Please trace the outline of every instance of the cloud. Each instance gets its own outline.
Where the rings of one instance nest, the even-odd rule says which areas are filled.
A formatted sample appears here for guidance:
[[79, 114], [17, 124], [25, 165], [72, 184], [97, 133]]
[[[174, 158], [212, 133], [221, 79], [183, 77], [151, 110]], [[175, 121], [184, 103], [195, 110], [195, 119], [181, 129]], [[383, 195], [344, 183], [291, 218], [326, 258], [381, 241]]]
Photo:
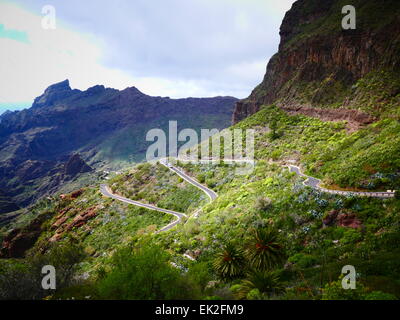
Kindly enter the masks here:
[[0, 102], [31, 101], [42, 92], [49, 85], [67, 78], [71, 78], [73, 86], [80, 88], [86, 88], [97, 83], [103, 83], [110, 86], [121, 87], [126, 87], [128, 83], [133, 83], [133, 79], [127, 74], [120, 70], [102, 66], [99, 62], [102, 54], [100, 49], [95, 43], [89, 34], [79, 34], [60, 27], [55, 30], [46, 30], [41, 28], [41, 17], [30, 13], [10, 3], [0, 3], [0, 21], [9, 29], [23, 30], [29, 38], [29, 42], [23, 42], [8, 38], [0, 38], [0, 64], [2, 72], [0, 79]]
[[69, 78], [72, 86], [83, 89], [96, 84], [100, 84], [121, 89], [133, 85], [148, 94], [174, 97], [228, 95], [244, 98], [262, 79], [268, 59], [276, 52], [279, 41], [279, 27], [284, 14], [294, 0], [152, 0], [84, 1], [73, 0], [67, 1], [53, 0], [57, 15], [57, 30], [42, 30], [40, 22], [41, 7], [48, 1], [34, 0], [17, 1], [19, 6], [6, 2], [0, 4], [0, 22], [8, 28], [27, 32], [31, 44], [21, 43], [1, 38], [0, 45], [7, 50], [0, 53], [0, 64], [5, 64], [7, 77], [1, 76], [0, 87], [7, 86], [6, 95], [16, 101], [26, 101], [27, 97], [35, 97], [51, 83]]

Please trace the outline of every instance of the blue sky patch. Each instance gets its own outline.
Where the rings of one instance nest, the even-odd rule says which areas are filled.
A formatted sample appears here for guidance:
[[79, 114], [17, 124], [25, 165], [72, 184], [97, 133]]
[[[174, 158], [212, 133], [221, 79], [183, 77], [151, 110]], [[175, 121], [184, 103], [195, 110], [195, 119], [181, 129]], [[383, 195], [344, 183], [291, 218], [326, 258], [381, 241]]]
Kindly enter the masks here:
[[32, 103], [33, 102], [22, 102], [6, 103], [0, 102], [0, 115], [7, 110], [13, 111], [20, 110], [31, 107]]
[[12, 29], [8, 29], [2, 24], [0, 24], [0, 38], [6, 38], [21, 42], [25, 43], [29, 43], [29, 40], [27, 32], [23, 31], [16, 30]]

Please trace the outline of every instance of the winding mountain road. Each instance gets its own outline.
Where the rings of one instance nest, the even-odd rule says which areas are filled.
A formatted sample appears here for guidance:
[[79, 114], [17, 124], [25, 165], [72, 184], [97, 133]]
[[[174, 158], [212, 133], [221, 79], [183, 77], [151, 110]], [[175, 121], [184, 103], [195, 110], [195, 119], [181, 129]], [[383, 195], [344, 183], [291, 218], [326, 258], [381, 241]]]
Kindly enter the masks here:
[[320, 187], [321, 181], [319, 179], [303, 174], [298, 166], [288, 165], [290, 172], [293, 172], [300, 176], [307, 178], [303, 183], [306, 186], [308, 186], [314, 189], [319, 190], [326, 193], [341, 195], [353, 195], [365, 197], [369, 197], [385, 199], [386, 198], [391, 198], [395, 196], [395, 192], [358, 192], [348, 191], [332, 190]]
[[104, 196], [130, 204], [140, 207], [169, 214], [174, 215], [177, 219], [173, 222], [159, 230], [159, 232], [164, 231], [166, 231], [172, 228], [176, 225], [181, 222], [182, 218], [186, 217], [188, 216], [183, 213], [182, 213], [157, 207], [152, 205], [142, 203], [132, 200], [126, 198], [115, 194], [111, 191], [107, 185], [103, 184], [100, 187], [100, 191]]
[[[160, 229], [157, 233], [169, 230], [181, 222], [183, 218], [187, 218], [186, 214], [166, 209], [161, 208], [148, 204], [146, 204], [136, 201], [114, 194], [109, 188], [106, 184], [100, 184], [100, 191], [103, 196], [111, 198], [122, 202], [151, 210], [157, 211], [173, 215], [177, 218], [175, 221]], [[175, 167], [167, 161], [163, 159], [159, 162], [165, 166], [169, 169], [177, 174], [183, 179], [189, 183], [195, 186], [207, 194], [211, 201], [215, 200], [218, 196], [214, 191], [204, 186], [186, 174], [181, 170], [179, 168]]]
[[163, 165], [165, 166], [169, 169], [177, 174], [183, 179], [201, 190], [209, 197], [211, 201], [215, 200], [218, 196], [214, 191], [204, 186], [189, 176], [187, 175], [181, 170], [170, 163], [163, 159], [163, 160], [158, 161]]
[[[306, 178], [306, 179], [303, 183], [304, 185], [320, 191], [332, 194], [345, 195], [353, 195], [385, 199], [383, 198], [391, 198], [395, 196], [395, 192], [358, 192], [346, 191], [332, 190], [320, 187], [321, 181], [319, 179], [303, 174], [298, 166], [292, 165], [288, 165], [289, 171]], [[157, 207], [152, 205], [139, 202], [114, 194], [106, 184], [100, 184], [100, 192], [105, 196], [120, 201], [140, 207], [169, 214], [175, 216], [177, 219], [173, 222], [162, 228], [157, 233], [166, 231], [171, 229], [181, 222], [183, 218], [187, 218], [186, 214], [170, 210]], [[183, 179], [201, 190], [209, 197], [211, 202], [218, 197], [218, 194], [193, 179], [180, 169], [174, 166], [165, 159], [158, 161], [170, 170], [177, 174]]]

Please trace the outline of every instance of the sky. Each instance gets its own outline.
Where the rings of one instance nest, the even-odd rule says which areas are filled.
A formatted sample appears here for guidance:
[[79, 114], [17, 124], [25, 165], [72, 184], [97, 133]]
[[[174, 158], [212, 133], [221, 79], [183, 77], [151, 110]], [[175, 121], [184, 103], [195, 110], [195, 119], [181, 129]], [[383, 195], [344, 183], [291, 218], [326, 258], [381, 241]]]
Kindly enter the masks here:
[[[133, 86], [147, 94], [155, 96], [168, 96], [172, 98], [193, 97], [231, 96], [245, 99], [263, 78], [268, 60], [278, 50], [280, 25], [285, 14], [295, 0], [116, 0], [112, 1], [98, 0], [44, 0], [0, 0], [0, 113], [6, 109], [13, 110], [31, 106], [34, 98], [42, 94], [49, 85], [68, 79], [72, 88], [83, 90], [95, 85], [100, 84], [121, 90]], [[55, 10], [55, 29], [43, 27], [43, 22], [51, 21], [44, 5], [51, 5]]]

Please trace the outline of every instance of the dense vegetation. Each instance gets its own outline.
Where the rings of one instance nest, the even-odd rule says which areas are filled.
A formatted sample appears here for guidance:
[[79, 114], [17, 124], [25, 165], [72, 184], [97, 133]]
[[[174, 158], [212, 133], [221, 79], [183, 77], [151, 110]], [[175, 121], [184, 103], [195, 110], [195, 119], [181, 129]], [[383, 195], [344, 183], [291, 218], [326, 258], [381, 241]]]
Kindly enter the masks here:
[[[165, 167], [158, 165], [142, 164], [108, 181], [114, 191], [134, 199], [190, 213], [196, 208], [202, 208], [198, 215], [167, 232], [155, 234], [156, 229], [168, 223], [171, 218], [163, 214], [129, 206], [101, 197], [97, 189], [89, 188], [75, 199], [49, 200], [40, 207], [39, 212], [70, 210], [83, 211], [99, 205], [99, 214], [87, 223], [87, 227], [66, 232], [59, 243], [74, 240], [79, 242], [87, 256], [77, 269], [84, 279], [54, 293], [53, 297], [69, 298], [138, 299], [224, 298], [251, 299], [395, 299], [400, 297], [400, 252], [397, 245], [400, 239], [399, 199], [377, 199], [325, 194], [304, 186], [301, 179], [282, 165], [289, 160], [294, 160], [308, 170], [309, 174], [321, 177], [328, 186], [342, 185], [346, 187], [373, 189], [398, 188], [397, 143], [393, 143], [398, 137], [398, 122], [391, 120], [383, 120], [350, 135], [346, 134], [344, 123], [326, 123], [302, 116], [289, 116], [272, 105], [240, 123], [235, 128], [256, 128], [256, 164], [253, 171], [247, 175], [235, 175], [237, 165], [178, 163], [191, 175], [218, 192], [219, 196], [215, 201], [206, 204], [200, 191], [193, 189]], [[341, 288], [341, 270], [344, 265], [354, 265], [357, 272], [357, 290], [346, 291]], [[32, 254], [47, 247], [47, 239], [54, 235], [54, 217], [32, 250]], [[184, 256], [196, 257], [194, 262]]]
[[[399, 1], [395, 0], [354, 0], [352, 4], [357, 8], [357, 30], [344, 31], [341, 25], [342, 7], [349, 4], [346, 0], [301, 0], [294, 3], [281, 28], [282, 41], [279, 52], [271, 59], [264, 81], [234, 111], [234, 126], [226, 130], [255, 129], [255, 169], [243, 175], [238, 174], [241, 164], [215, 163], [191, 164], [182, 160], [176, 164], [200, 182], [218, 193], [218, 198], [211, 202], [205, 194], [159, 163], [143, 163], [115, 175], [108, 172], [142, 160], [148, 144], [144, 134], [151, 128], [160, 128], [167, 132], [169, 119], [177, 119], [180, 128], [224, 128], [230, 120], [234, 98], [196, 99], [174, 99], [144, 96], [135, 87], [120, 91], [97, 86], [85, 92], [71, 90], [67, 81], [55, 85], [38, 100], [36, 107], [4, 116], [0, 128], [4, 144], [0, 158], [3, 163], [3, 185], [19, 196], [0, 193], [0, 207], [6, 212], [19, 209], [15, 204], [27, 203], [50, 190], [60, 191], [12, 214], [21, 214], [14, 221], [12, 215], [1, 219], [0, 237], [7, 259], [0, 260], [0, 299], [211, 299], [288, 300], [297, 299], [328, 300], [400, 300], [400, 103], [399, 42], [397, 28]], [[325, 188], [353, 191], [376, 191], [397, 190], [394, 198], [384, 199], [329, 194], [305, 186], [302, 178], [286, 169], [288, 164], [298, 165], [308, 175], [321, 179]], [[181, 224], [165, 232], [156, 232], [173, 221], [174, 217], [104, 197], [99, 190], [100, 183], [106, 183], [114, 193], [130, 199], [187, 214]], [[351, 114], [352, 123], [323, 121], [302, 115], [288, 115], [278, 105], [354, 110], [332, 110], [339, 120]], [[98, 171], [66, 177], [65, 165], [56, 157], [78, 150]], [[46, 291], [40, 286], [42, 265], [53, 265], [57, 271], [57, 289]], [[344, 290], [342, 268], [347, 265], [356, 267], [356, 290]], [[53, 101], [51, 93], [61, 91], [61, 100]], [[28, 160], [22, 150], [27, 150], [35, 157]], [[18, 254], [25, 246], [30, 247], [20, 259]], [[23, 128], [27, 126], [15, 136], [14, 128]], [[43, 161], [47, 155], [54, 163]]]
[[[336, 187], [371, 190], [391, 190], [400, 188], [400, 164], [398, 154], [400, 154], [400, 122], [394, 119], [385, 119], [377, 122], [365, 128], [351, 134], [346, 133], [344, 122], [326, 122], [303, 116], [289, 116], [278, 108], [274, 106], [269, 106], [235, 126], [242, 129], [251, 128], [259, 128], [256, 138], [256, 156], [261, 159], [270, 158], [275, 161], [282, 160], [296, 160], [302, 164], [310, 175], [322, 178], [327, 186], [332, 185]], [[265, 124], [274, 123], [274, 134], [271, 138], [271, 132], [263, 129]]]
[[115, 177], [108, 182], [113, 192], [116, 192], [127, 198], [138, 201], [155, 205], [159, 207], [185, 213], [191, 212], [206, 202], [206, 195], [197, 188], [187, 183], [181, 178], [166, 167], [160, 164], [152, 165], [148, 163], [139, 165], [125, 174]]
[[85, 258], [85, 254], [79, 244], [71, 242], [69, 243], [60, 243], [52, 245], [45, 253], [37, 252], [22, 260], [0, 260], [0, 299], [16, 300], [35, 299], [42, 299], [50, 295], [55, 293], [55, 290], [48, 291], [43, 289], [41, 284], [43, 277], [42, 270], [43, 266], [50, 265], [56, 269], [56, 280], [57, 290], [63, 290], [72, 286], [78, 280], [74, 276], [79, 263]]

